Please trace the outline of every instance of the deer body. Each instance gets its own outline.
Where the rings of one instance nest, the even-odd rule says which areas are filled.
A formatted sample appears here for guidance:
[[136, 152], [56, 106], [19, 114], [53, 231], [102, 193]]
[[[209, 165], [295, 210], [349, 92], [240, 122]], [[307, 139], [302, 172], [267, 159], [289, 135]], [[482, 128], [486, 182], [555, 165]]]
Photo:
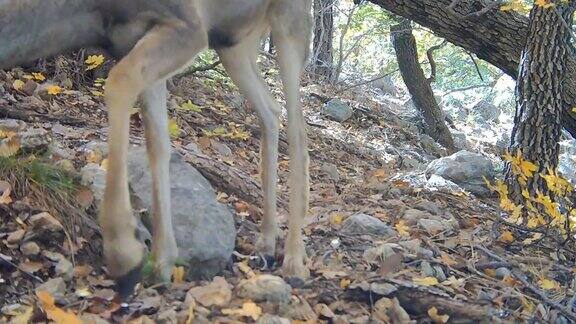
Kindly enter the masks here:
[[104, 253], [109, 272], [115, 277], [121, 294], [128, 294], [139, 279], [140, 268], [144, 260], [144, 246], [136, 237], [136, 224], [130, 204], [127, 177], [127, 158], [130, 109], [139, 97], [145, 106], [142, 111], [153, 182], [153, 235], [152, 256], [156, 273], [162, 280], [169, 280], [177, 252], [171, 221], [169, 175], [168, 167], [170, 147], [166, 103], [166, 79], [185, 67], [201, 51], [209, 46], [217, 51], [230, 77], [254, 106], [262, 125], [261, 169], [264, 194], [264, 212], [261, 234], [257, 244], [258, 252], [271, 257], [274, 253], [277, 232], [276, 207], [277, 159], [280, 107], [267, 88], [256, 65], [259, 42], [265, 33], [272, 31], [278, 50], [278, 57], [288, 113], [288, 138], [290, 142], [290, 181], [291, 189], [289, 230], [283, 267], [285, 275], [307, 277], [308, 271], [304, 264], [305, 253], [301, 229], [308, 205], [308, 156], [305, 131], [299, 96], [299, 78], [308, 53], [311, 29], [311, 0], [0, 0], [0, 68], [8, 68], [85, 46], [101, 46], [117, 57], [118, 62], [110, 71], [106, 85], [105, 97], [109, 118], [109, 164], [105, 194], [99, 217], [103, 235]]

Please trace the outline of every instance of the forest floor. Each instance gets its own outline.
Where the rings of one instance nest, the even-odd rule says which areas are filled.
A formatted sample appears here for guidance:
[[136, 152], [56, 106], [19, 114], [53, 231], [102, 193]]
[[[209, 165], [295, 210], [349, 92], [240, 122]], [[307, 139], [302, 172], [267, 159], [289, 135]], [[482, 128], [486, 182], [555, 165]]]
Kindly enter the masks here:
[[[246, 192], [245, 188], [258, 188], [259, 125], [248, 105], [226, 79], [213, 72], [175, 79], [171, 85], [170, 113], [177, 126], [172, 126], [174, 148], [184, 154], [201, 155], [212, 164], [227, 168], [242, 176], [237, 179], [210, 179], [220, 199], [234, 210], [238, 235], [231, 268], [210, 282], [188, 282], [178, 277], [173, 284], [140, 287], [135, 297], [124, 303], [117, 300], [100, 261], [101, 243], [95, 222], [96, 212], [93, 195], [84, 187], [69, 196], [48, 195], [39, 183], [16, 183], [16, 175], [0, 181], [0, 322], [26, 323], [50, 320], [61, 323], [86, 322], [177, 323], [412, 323], [517, 322], [540, 321], [558, 323], [575, 322], [574, 263], [576, 253], [573, 246], [560, 244], [545, 235], [536, 240], [532, 234], [504, 223], [497, 198], [478, 198], [466, 192], [429, 188], [411, 180], [424, 178], [422, 167], [443, 150], [425, 148], [419, 135], [407, 128], [399, 110], [372, 99], [368, 92], [349, 90], [337, 94], [335, 88], [304, 82], [303, 98], [309, 133], [311, 186], [310, 211], [304, 228], [311, 278], [304, 282], [291, 281], [286, 293], [281, 271], [263, 272], [251, 261], [261, 210], [261, 193]], [[14, 81], [36, 70], [15, 70], [0, 74], [0, 116], [24, 121], [27, 128], [42, 129], [51, 140], [49, 153], [19, 152], [19, 161], [31, 161], [31, 155], [72, 172], [74, 180], [85, 163], [106, 164], [105, 156], [86, 144], [106, 140], [106, 117], [100, 86], [69, 69], [46, 67], [45, 74], [51, 76], [50, 82], [84, 84], [83, 90], [56, 89], [38, 80], [34, 97], [26, 93], [33, 84], [15, 85]], [[326, 99], [338, 97], [352, 104], [355, 115], [343, 124], [327, 120], [319, 113]], [[280, 144], [279, 216], [284, 233], [287, 213], [287, 142], [283, 129]], [[132, 144], [143, 144], [142, 123], [137, 113], [131, 119]], [[380, 221], [375, 228], [358, 226], [349, 220], [362, 213]], [[271, 68], [266, 76], [275, 96], [281, 98], [276, 73]], [[252, 282], [258, 287], [248, 295], [240, 291]], [[427, 226], [422, 220], [438, 220], [441, 226]], [[5, 139], [0, 150], [11, 148]]]

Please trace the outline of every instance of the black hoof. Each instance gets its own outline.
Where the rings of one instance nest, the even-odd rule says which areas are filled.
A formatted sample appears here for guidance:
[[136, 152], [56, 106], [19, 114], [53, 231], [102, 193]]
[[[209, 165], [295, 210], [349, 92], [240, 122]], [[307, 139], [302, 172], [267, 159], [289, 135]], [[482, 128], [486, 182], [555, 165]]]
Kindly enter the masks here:
[[142, 278], [142, 265], [140, 265], [131, 270], [126, 274], [116, 279], [116, 290], [121, 300], [125, 300], [133, 294], [136, 285], [141, 282]]

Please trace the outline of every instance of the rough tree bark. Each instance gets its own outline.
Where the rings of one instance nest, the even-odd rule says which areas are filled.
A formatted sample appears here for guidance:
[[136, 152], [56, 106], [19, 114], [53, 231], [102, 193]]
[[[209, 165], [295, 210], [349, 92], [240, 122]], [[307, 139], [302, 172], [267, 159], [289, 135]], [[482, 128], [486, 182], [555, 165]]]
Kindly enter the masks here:
[[406, 85], [413, 100], [414, 104], [422, 116], [426, 128], [425, 132], [450, 151], [455, 151], [454, 141], [452, 135], [444, 121], [444, 116], [435, 98], [430, 84], [430, 80], [426, 78], [418, 60], [418, 55], [415, 37], [413, 35], [410, 21], [404, 19], [400, 23], [391, 27], [392, 42], [394, 46], [400, 71], [405, 84]]
[[[503, 12], [494, 7], [496, 1], [485, 0], [368, 0], [391, 12], [416, 22], [421, 25], [430, 29], [437, 35], [456, 45], [476, 54], [480, 58], [494, 65], [513, 77], [517, 77], [521, 53], [526, 43], [529, 22], [528, 18], [513, 12]], [[576, 53], [571, 50], [566, 59], [566, 71], [563, 77], [563, 98], [565, 102], [562, 119], [562, 125], [576, 138], [576, 114], [571, 112], [572, 108], [576, 106]]]
[[313, 48], [314, 57], [313, 60], [313, 72], [329, 80], [332, 78], [333, 70], [333, 42], [334, 20], [334, 14], [333, 10], [334, 4], [334, 0], [314, 0], [314, 18], [315, 22]]
[[[562, 97], [564, 84], [562, 83], [566, 68], [565, 59], [568, 51], [569, 33], [562, 20], [571, 22], [573, 10], [570, 5], [566, 6], [557, 1], [556, 5], [552, 7], [534, 5], [530, 14], [530, 21], [526, 46], [522, 54], [519, 74], [516, 89], [516, 110], [509, 151], [512, 153], [521, 152], [525, 160], [535, 163], [539, 168], [537, 172], [546, 173], [549, 168], [555, 171], [558, 165], [559, 143], [562, 128], [561, 120], [564, 104]], [[506, 179], [509, 186], [511, 198], [520, 203], [524, 202], [518, 177], [509, 166], [506, 172]], [[535, 173], [534, 177], [527, 179], [527, 188], [531, 194], [535, 196], [537, 192], [549, 194], [544, 179]]]

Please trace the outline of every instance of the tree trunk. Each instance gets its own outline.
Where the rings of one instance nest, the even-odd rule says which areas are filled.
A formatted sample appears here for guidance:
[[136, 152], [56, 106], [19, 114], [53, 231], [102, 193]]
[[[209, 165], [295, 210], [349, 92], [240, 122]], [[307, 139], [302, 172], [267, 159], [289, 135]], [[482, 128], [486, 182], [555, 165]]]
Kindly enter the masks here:
[[314, 0], [314, 17], [315, 23], [313, 47], [314, 58], [313, 61], [313, 72], [326, 79], [331, 79], [333, 71], [333, 46], [334, 14], [333, 10], [334, 4], [334, 0]]
[[547, 173], [548, 169], [556, 170], [558, 165], [559, 143], [562, 128], [561, 119], [564, 105], [563, 98], [563, 77], [566, 72], [565, 58], [568, 51], [569, 33], [558, 14], [564, 17], [565, 21], [571, 22], [573, 9], [562, 5], [558, 2], [556, 6], [547, 8], [537, 5], [532, 8], [530, 15], [530, 22], [526, 46], [522, 56], [519, 75], [516, 88], [516, 98], [517, 104], [509, 151], [513, 154], [521, 152], [523, 159], [539, 166], [533, 177], [528, 177], [525, 186], [521, 186], [517, 176], [509, 165], [506, 171], [506, 180], [509, 185], [510, 197], [518, 203], [523, 203], [522, 188], [527, 188], [532, 196], [536, 196], [537, 191], [547, 196], [548, 192], [545, 181], [538, 173]]
[[401, 74], [416, 107], [421, 114], [426, 128], [425, 132], [450, 151], [454, 151], [454, 141], [452, 135], [444, 121], [444, 116], [434, 96], [429, 80], [425, 77], [424, 72], [419, 63], [416, 42], [412, 32], [411, 22], [408, 20], [403, 20], [402, 22], [391, 27], [392, 40], [396, 53], [398, 63]]
[[[528, 18], [513, 12], [504, 12], [493, 6], [496, 1], [485, 0], [368, 0], [391, 12], [416, 22], [421, 25], [430, 29], [438, 36], [443, 38], [456, 45], [476, 54], [480, 58], [494, 65], [513, 77], [517, 77], [521, 53], [526, 43], [529, 22]], [[563, 92], [562, 97], [565, 102], [563, 111], [562, 124], [576, 138], [576, 114], [571, 112], [572, 108], [576, 106], [576, 53], [572, 51], [567, 55], [565, 73], [563, 77]], [[457, 4], [451, 10], [451, 3]], [[481, 10], [489, 8], [486, 12]]]

